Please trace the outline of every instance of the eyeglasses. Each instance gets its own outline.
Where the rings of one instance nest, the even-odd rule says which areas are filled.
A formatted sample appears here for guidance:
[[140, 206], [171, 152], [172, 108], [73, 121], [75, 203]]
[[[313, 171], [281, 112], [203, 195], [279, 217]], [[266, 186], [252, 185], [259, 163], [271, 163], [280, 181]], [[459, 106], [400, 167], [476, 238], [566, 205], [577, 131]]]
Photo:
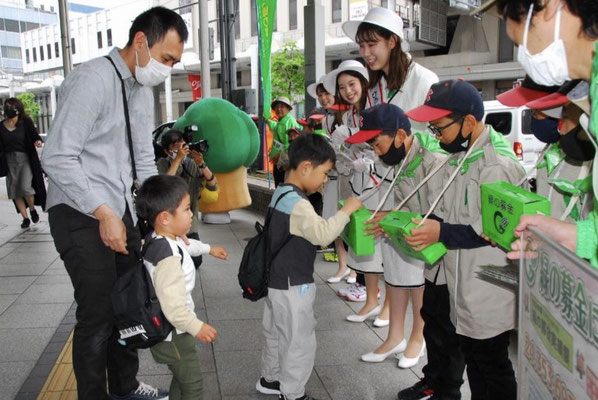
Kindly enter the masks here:
[[443, 131], [450, 126], [463, 120], [465, 118], [463, 117], [459, 117], [459, 118], [444, 126], [440, 127], [435, 126], [428, 124], [428, 128], [432, 133], [435, 136], [441, 136]]

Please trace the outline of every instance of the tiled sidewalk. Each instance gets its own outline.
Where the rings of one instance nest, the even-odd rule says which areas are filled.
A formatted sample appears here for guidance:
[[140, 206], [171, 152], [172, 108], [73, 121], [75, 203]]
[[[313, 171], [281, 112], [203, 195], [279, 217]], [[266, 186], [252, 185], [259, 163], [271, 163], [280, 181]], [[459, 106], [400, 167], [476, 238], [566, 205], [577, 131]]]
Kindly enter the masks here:
[[[60, 356], [74, 320], [72, 287], [63, 265], [54, 248], [44, 214], [39, 224], [18, 236], [20, 220], [8, 200], [0, 198], [0, 347], [0, 399], [37, 398], [35, 391], [42, 388], [56, 360]], [[230, 254], [227, 262], [205, 257], [198, 284], [193, 294], [199, 317], [209, 322], [219, 331], [219, 339], [212, 345], [197, 344], [202, 366], [205, 399], [273, 399], [256, 393], [254, 384], [259, 377], [262, 303], [253, 303], [242, 299], [236, 276], [243, 249], [247, 239], [254, 235], [254, 221], [260, 217], [250, 211], [240, 210], [231, 213], [232, 223], [227, 225], [202, 225], [200, 235], [205, 242], [224, 246]], [[348, 303], [336, 296], [335, 291], [342, 284], [328, 285], [324, 280], [336, 271], [336, 264], [324, 263], [318, 255], [316, 273], [317, 295], [315, 309], [318, 321], [317, 332], [318, 347], [314, 371], [307, 386], [308, 392], [318, 399], [396, 399], [397, 391], [416, 382], [425, 363], [425, 356], [418, 366], [409, 370], [398, 370], [394, 357], [376, 365], [361, 362], [358, 356], [377, 347], [386, 336], [387, 328], [373, 328], [370, 323], [351, 323], [345, 321], [345, 316], [358, 309], [358, 304]], [[139, 379], [153, 385], [167, 388], [170, 380], [168, 369], [153, 362], [148, 350], [140, 352], [141, 365]], [[69, 389], [69, 379], [61, 378], [45, 388], [54, 390], [61, 381]], [[0, 179], [0, 197], [6, 185]], [[43, 398], [73, 398], [65, 393], [63, 397], [49, 396]], [[464, 385], [465, 399], [469, 398], [467, 385]], [[408, 327], [412, 317], [408, 314]]]

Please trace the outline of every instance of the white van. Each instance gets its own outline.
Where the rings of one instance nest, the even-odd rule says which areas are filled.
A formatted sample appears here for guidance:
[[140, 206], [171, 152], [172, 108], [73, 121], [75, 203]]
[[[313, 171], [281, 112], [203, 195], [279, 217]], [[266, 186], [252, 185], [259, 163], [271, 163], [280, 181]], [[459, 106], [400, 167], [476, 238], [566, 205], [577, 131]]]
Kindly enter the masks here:
[[485, 113], [484, 120], [486, 124], [492, 125], [496, 131], [502, 133], [509, 142], [513, 145], [513, 149], [515, 153], [527, 172], [534, 166], [537, 161], [538, 156], [545, 144], [537, 139], [532, 133], [530, 128], [533, 111], [526, 107], [513, 108], [502, 105], [498, 100], [484, 101]]

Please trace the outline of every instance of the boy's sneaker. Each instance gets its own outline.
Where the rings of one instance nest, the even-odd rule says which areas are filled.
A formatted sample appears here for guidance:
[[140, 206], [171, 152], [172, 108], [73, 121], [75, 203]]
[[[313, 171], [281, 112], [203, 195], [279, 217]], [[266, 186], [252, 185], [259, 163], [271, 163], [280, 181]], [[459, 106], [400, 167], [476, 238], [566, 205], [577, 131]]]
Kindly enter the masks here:
[[256, 384], [256, 388], [260, 393], [265, 394], [273, 394], [280, 395], [280, 382], [278, 381], [268, 382], [264, 377], [260, 377], [260, 378]]
[[365, 285], [358, 284], [356, 283], [354, 287], [348, 291], [348, 292], [345, 296], [346, 300], [354, 302], [362, 302], [366, 301], [367, 297], [367, 293]]
[[[301, 397], [293, 400], [318, 400], [314, 398], [306, 394], [305, 394]], [[279, 400], [292, 400], [287, 398], [284, 395], [280, 394], [279, 396]]]
[[168, 400], [168, 391], [156, 388], [142, 382], [141, 381], [137, 389], [124, 396], [119, 396], [112, 394], [110, 396], [110, 400]]
[[24, 218], [21, 224], [21, 228], [24, 229], [29, 228], [31, 222], [29, 218]]
[[431, 399], [435, 391], [427, 384], [427, 382], [423, 379], [410, 387], [402, 390], [398, 394], [398, 400], [418, 400]]
[[36, 210], [30, 210], [31, 219], [33, 223], [38, 223], [40, 218]]

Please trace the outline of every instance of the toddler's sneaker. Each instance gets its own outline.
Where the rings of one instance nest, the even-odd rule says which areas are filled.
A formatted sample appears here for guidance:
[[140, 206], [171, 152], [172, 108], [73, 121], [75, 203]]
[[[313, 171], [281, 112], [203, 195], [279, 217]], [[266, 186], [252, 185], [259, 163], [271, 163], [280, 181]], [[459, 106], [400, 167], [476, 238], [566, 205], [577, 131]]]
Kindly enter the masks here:
[[256, 388], [260, 393], [265, 394], [273, 394], [280, 395], [280, 382], [278, 381], [274, 381], [270, 382], [265, 379], [264, 377], [260, 377], [260, 378], [256, 384]]
[[366, 301], [367, 297], [367, 293], [365, 285], [363, 285], [356, 283], [354, 287], [349, 290], [345, 296], [346, 300], [356, 302], [362, 302]]
[[141, 381], [137, 389], [124, 396], [119, 396], [112, 394], [109, 396], [111, 400], [169, 400], [168, 391], [156, 388], [142, 382]]

